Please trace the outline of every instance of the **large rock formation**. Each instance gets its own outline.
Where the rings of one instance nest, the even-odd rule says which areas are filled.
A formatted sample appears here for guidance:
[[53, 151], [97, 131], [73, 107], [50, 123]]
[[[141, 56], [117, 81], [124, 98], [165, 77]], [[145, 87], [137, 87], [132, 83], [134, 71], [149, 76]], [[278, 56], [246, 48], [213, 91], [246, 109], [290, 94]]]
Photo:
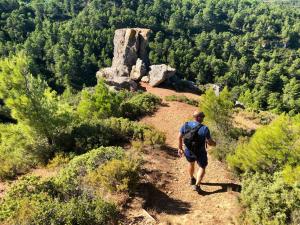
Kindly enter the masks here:
[[176, 70], [173, 68], [167, 65], [163, 64], [159, 65], [154, 65], [150, 66], [149, 77], [149, 84], [152, 86], [157, 86], [166, 80], [170, 78], [174, 75], [175, 75]]
[[106, 81], [106, 83], [113, 86], [117, 89], [126, 88], [131, 90], [135, 90], [137, 88], [137, 84], [133, 81], [140, 81], [143, 76], [144, 78], [143, 81], [149, 81], [151, 86], [156, 86], [175, 74], [175, 69], [163, 64], [161, 65], [154, 65], [150, 67], [151, 69], [148, 76], [146, 78], [145, 76], [147, 73], [149, 66], [149, 60], [147, 50], [147, 48], [150, 31], [149, 29], [133, 28], [126, 29], [119, 29], [115, 31], [114, 42], [114, 56], [112, 62], [112, 66], [108, 68], [104, 68], [98, 71], [96, 75], [98, 80], [102, 78]]
[[138, 57], [145, 63], [149, 62], [148, 56], [146, 48], [147, 48], [150, 31], [149, 29], [133, 28], [135, 29], [119, 29], [115, 31], [114, 42], [114, 55], [112, 65], [112, 67], [119, 67], [119, 65], [124, 65], [131, 69], [132, 66], [136, 64]]
[[[112, 67], [102, 69], [98, 71], [96, 75], [97, 79], [104, 78], [108, 84], [116, 87], [116, 89], [127, 87], [133, 90], [137, 88], [136, 83], [132, 80], [138, 80], [146, 74], [147, 70], [146, 66], [149, 61], [147, 52], [146, 47], [147, 47], [150, 30], [148, 29], [133, 28], [131, 29], [119, 29], [115, 31], [114, 42], [114, 55], [112, 63]], [[119, 78], [124, 77], [126, 78]]]

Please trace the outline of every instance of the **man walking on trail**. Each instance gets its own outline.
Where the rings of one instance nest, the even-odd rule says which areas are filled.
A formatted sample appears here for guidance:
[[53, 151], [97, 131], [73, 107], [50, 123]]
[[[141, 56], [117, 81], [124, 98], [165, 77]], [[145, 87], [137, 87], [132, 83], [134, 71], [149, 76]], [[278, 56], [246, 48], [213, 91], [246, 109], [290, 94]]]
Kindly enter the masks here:
[[[200, 184], [205, 174], [205, 169], [208, 164], [208, 161], [206, 149], [206, 144], [211, 146], [215, 146], [216, 142], [211, 138], [210, 133], [208, 127], [202, 124], [203, 120], [205, 116], [203, 112], [196, 111], [193, 113], [194, 121], [187, 122], [180, 128], [179, 139], [178, 153], [180, 157], [184, 154], [186, 158], [189, 163], [189, 172], [191, 185], [193, 185], [193, 190], [200, 191]], [[196, 179], [194, 178], [195, 162], [199, 165], [199, 169], [197, 173]], [[183, 141], [185, 145], [185, 152], [183, 149]]]

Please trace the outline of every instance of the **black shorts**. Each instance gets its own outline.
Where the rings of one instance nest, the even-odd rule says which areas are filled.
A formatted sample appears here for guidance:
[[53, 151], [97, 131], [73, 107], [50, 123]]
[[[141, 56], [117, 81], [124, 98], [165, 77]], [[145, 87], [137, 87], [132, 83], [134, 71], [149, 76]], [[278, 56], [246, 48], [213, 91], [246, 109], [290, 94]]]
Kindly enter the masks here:
[[196, 161], [198, 165], [202, 168], [206, 168], [206, 167], [208, 164], [208, 160], [207, 153], [206, 151], [200, 152], [199, 157], [194, 156], [190, 156], [188, 153], [187, 155], [185, 150], [185, 156], [188, 162], [194, 162]]

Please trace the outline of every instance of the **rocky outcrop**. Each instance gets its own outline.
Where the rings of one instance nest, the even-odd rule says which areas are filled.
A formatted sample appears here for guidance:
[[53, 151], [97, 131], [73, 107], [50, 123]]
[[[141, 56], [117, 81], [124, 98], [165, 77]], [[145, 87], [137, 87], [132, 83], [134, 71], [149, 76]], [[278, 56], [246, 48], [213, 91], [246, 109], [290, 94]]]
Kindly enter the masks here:
[[114, 42], [114, 56], [112, 62], [112, 66], [107, 68], [100, 69], [96, 75], [98, 79], [104, 79], [108, 85], [111, 85], [115, 87], [115, 89], [120, 89], [124, 88], [132, 90], [136, 90], [137, 86], [136, 81], [140, 81], [141, 79], [145, 82], [149, 82], [151, 86], [156, 86], [163, 82], [175, 74], [175, 69], [171, 68], [171, 67], [164, 64], [160, 65], [154, 65], [150, 66], [150, 72], [146, 77], [146, 75], [149, 70], [149, 60], [147, 51], [147, 47], [149, 38], [150, 31], [149, 29], [133, 28], [126, 29], [119, 29], [115, 31]]
[[175, 69], [167, 65], [163, 64], [159, 65], [154, 65], [150, 66], [149, 77], [149, 82], [151, 86], [157, 86], [166, 80], [170, 78], [175, 75], [176, 71]]
[[137, 84], [133, 81], [137, 81], [141, 79], [141, 77], [145, 75], [147, 71], [147, 64], [149, 61], [147, 51], [147, 47], [150, 31], [149, 29], [133, 28], [131, 29], [119, 29], [115, 31], [114, 42], [114, 55], [111, 67], [105, 68], [99, 70], [96, 75], [97, 79], [104, 79], [107, 84], [115, 86], [117, 90], [123, 88], [134, 90], [137, 88]]
[[137, 65], [132, 66], [132, 69], [130, 73], [130, 78], [133, 80], [140, 80], [145, 74], [146, 76], [147, 71], [145, 63], [140, 59], [138, 57], [136, 64]]
[[141, 81], [145, 83], [149, 83], [150, 79], [149, 81], [149, 76], [143, 76], [141, 79]]
[[149, 61], [148, 56], [146, 49], [148, 42], [150, 31], [149, 29], [134, 28], [132, 29], [119, 29], [115, 31], [114, 42], [114, 55], [112, 65], [112, 67], [118, 68], [121, 64], [127, 66], [131, 71], [131, 67], [136, 64], [138, 58], [140, 58], [143, 62], [147, 63]]

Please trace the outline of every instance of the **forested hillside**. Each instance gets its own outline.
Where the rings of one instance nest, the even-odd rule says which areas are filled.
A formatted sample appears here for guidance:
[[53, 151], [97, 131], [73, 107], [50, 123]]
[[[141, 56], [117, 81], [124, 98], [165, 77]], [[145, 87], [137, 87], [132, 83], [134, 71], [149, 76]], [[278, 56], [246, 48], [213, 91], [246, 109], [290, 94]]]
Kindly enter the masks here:
[[199, 84], [214, 83], [229, 87], [235, 99], [239, 99], [248, 107], [256, 109], [272, 110], [276, 112], [288, 112], [294, 114], [300, 111], [300, 67], [299, 52], [300, 12], [295, 8], [285, 7], [275, 4], [267, 4], [263, 1], [233, 0], [187, 0], [183, 1], [179, 0], [117, 0], [113, 1], [97, 0], [82, 0], [74, 1], [52, 0], [48, 1], [38, 0], [0, 0], [0, 7], [1, 12], [0, 51], [0, 56], [6, 56], [21, 49], [25, 49], [30, 61], [30, 69], [33, 75], [42, 75], [49, 85], [60, 92], [69, 86], [78, 89], [96, 84], [95, 73], [99, 68], [111, 65], [113, 47], [112, 43], [114, 30], [118, 28], [131, 27], [141, 27], [150, 28], [153, 32], [150, 43], [150, 57], [151, 63], [167, 63], [176, 68], [181, 77], [195, 81]]

